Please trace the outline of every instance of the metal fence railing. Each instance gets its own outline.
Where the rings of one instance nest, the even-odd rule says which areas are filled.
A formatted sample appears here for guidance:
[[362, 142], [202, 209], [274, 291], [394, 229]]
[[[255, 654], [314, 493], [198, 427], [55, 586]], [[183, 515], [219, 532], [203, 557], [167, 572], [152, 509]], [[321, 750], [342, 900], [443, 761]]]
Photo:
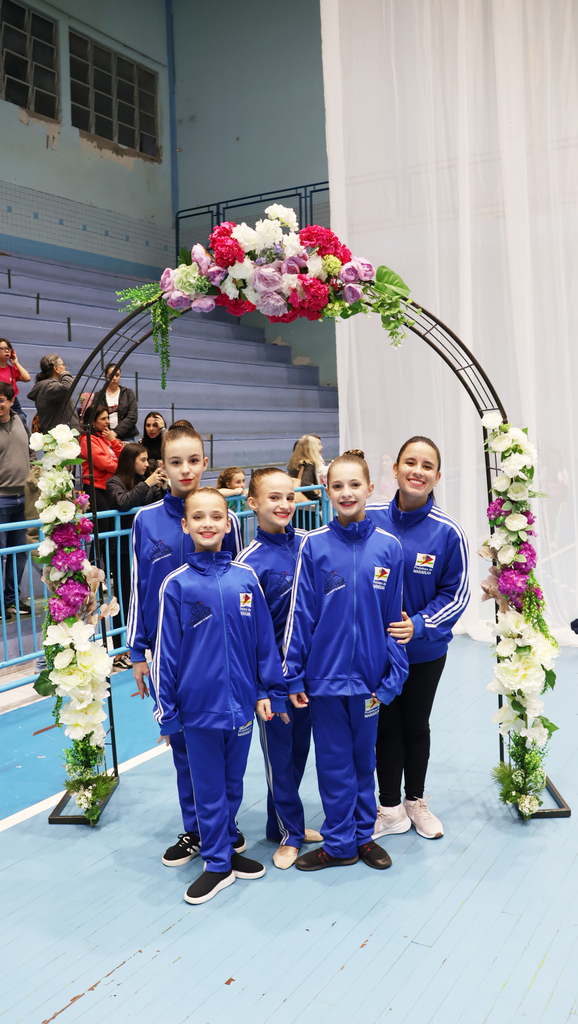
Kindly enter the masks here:
[[[19, 587], [15, 587], [15, 614], [8, 617], [5, 606], [4, 585], [0, 586], [1, 631], [0, 636], [0, 693], [36, 681], [39, 671], [35, 661], [43, 657], [43, 637], [42, 630], [45, 614], [45, 603], [50, 595], [41, 578], [41, 568], [32, 558], [43, 536], [41, 520], [29, 520], [16, 523], [0, 524], [0, 540], [8, 542], [0, 548], [3, 581], [9, 563], [16, 581], [21, 574], [21, 587], [24, 600], [29, 601], [31, 612], [25, 614], [25, 606], [20, 604]], [[121, 612], [113, 619], [108, 619], [106, 632], [115, 648], [108, 653], [120, 654], [127, 651], [125, 606], [128, 596], [123, 594], [123, 580], [131, 579], [125, 568], [130, 564], [130, 545], [128, 541], [135, 508], [126, 514], [110, 510], [97, 513], [98, 520], [108, 520], [99, 531], [101, 563], [106, 575], [107, 598], [113, 595], [117, 597]], [[309, 530], [331, 520], [333, 512], [323, 488], [319, 488], [313, 496], [310, 487], [296, 490], [305, 492], [297, 507], [294, 525]], [[257, 527], [256, 515], [245, 506], [243, 498], [233, 498], [228, 501], [240, 518], [243, 546], [247, 545], [255, 536]], [[10, 532], [36, 529], [40, 537], [21, 545], [9, 545]], [[2, 677], [9, 674], [18, 676], [3, 682]], [[23, 555], [26, 559], [23, 568], [18, 557]]]

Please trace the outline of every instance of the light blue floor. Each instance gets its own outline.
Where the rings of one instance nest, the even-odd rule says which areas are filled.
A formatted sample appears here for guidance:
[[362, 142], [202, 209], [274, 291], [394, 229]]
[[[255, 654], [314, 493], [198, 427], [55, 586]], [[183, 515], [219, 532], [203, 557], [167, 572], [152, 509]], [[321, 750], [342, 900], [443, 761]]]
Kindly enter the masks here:
[[[263, 841], [265, 782], [259, 746], [252, 748], [239, 824], [248, 838], [248, 853], [264, 859], [268, 875], [255, 882], [239, 881], [205, 906], [189, 907], [181, 895], [201, 867], [199, 860], [176, 870], [163, 867], [159, 856], [180, 829], [170, 753], [125, 773], [99, 827], [49, 826], [43, 814], [1, 833], [0, 1020], [4, 1024], [72, 1024], [125, 1024], [132, 1020], [145, 1024], [248, 1024], [305, 1022], [415, 1024], [535, 1024], [578, 1024], [578, 817], [521, 824], [513, 811], [500, 805], [489, 775], [497, 753], [496, 732], [490, 721], [495, 699], [484, 690], [492, 669], [488, 647], [458, 636], [454, 641], [433, 714], [433, 746], [428, 789], [447, 832], [442, 840], [428, 843], [411, 832], [386, 841], [394, 866], [382, 873], [361, 865], [304, 875], [293, 869], [282, 873], [271, 866], [272, 845]], [[576, 741], [578, 652], [567, 650], [560, 656], [558, 691], [547, 699], [546, 713], [563, 728], [556, 734], [548, 764], [549, 773], [569, 802], [578, 805]], [[308, 824], [319, 827], [322, 819], [312, 764], [302, 784]]]

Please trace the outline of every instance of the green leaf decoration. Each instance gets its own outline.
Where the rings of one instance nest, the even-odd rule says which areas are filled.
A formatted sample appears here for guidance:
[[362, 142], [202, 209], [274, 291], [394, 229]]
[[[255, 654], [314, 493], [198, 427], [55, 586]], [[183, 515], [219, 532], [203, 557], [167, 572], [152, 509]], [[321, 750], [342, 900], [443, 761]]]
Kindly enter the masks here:
[[409, 295], [409, 288], [398, 274], [386, 266], [381, 266], [377, 268], [376, 277], [376, 282], [379, 286], [378, 291], [382, 292], [384, 288], [397, 294], [405, 298]]
[[56, 685], [49, 678], [49, 669], [44, 669], [40, 674], [33, 685], [34, 690], [41, 696], [53, 696], [56, 692]]
[[184, 264], [188, 266], [192, 265], [192, 260], [191, 251], [181, 246], [179, 250], [178, 265]]
[[545, 671], [545, 689], [554, 689], [556, 681], [556, 674], [554, 670], [550, 669]]
[[544, 716], [540, 716], [540, 720], [542, 724], [548, 731], [550, 737], [552, 736], [553, 732], [558, 730], [559, 727], [550, 721]]

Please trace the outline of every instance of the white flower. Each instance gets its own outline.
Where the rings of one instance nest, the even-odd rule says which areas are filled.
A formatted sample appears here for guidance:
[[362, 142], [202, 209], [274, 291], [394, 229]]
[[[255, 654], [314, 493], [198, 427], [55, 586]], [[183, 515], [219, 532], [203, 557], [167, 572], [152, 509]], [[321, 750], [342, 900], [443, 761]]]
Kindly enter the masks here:
[[247, 252], [256, 250], [257, 242], [257, 232], [244, 222], [242, 224], [236, 225], [232, 232], [232, 236], [239, 244], [244, 251]]
[[278, 204], [273, 204], [265, 209], [265, 213], [272, 219], [276, 218], [293, 232], [298, 231], [298, 223], [295, 212], [292, 208], [288, 208]]
[[503, 565], [510, 565], [515, 560], [517, 553], [516, 548], [510, 544], [506, 544], [499, 549], [497, 553], [498, 562]]
[[523, 447], [524, 446], [529, 443], [528, 438], [526, 434], [521, 428], [510, 426], [508, 432], [509, 435], [515, 443]]
[[511, 483], [511, 478], [504, 473], [499, 473], [494, 481], [493, 486], [493, 490], [499, 493], [505, 492], [509, 487]]
[[297, 274], [282, 274], [282, 284], [281, 288], [284, 295], [287, 296], [297, 287], [299, 279]]
[[106, 714], [102, 709], [98, 702], [92, 702], [85, 708], [79, 709], [75, 709], [68, 706], [60, 712], [60, 719], [62, 723], [66, 725], [65, 734], [73, 739], [82, 739], [91, 732], [100, 730], [100, 733], [104, 736], [100, 723], [106, 719]]
[[56, 517], [63, 523], [68, 523], [73, 519], [76, 513], [76, 506], [71, 501], [63, 500], [56, 503], [53, 507], [54, 508]]
[[246, 286], [243, 290], [245, 294], [246, 299], [251, 302], [255, 305], [257, 305], [259, 298], [259, 294], [254, 288], [250, 286]]
[[493, 531], [489, 541], [489, 546], [498, 551], [503, 546], [509, 542], [509, 532], [502, 527], [499, 527]]
[[522, 814], [532, 814], [539, 809], [539, 802], [536, 796], [527, 794], [521, 796], [518, 802], [518, 806]]
[[42, 451], [44, 448], [44, 443], [43, 434], [38, 432], [31, 433], [29, 444], [30, 449], [34, 451]]
[[68, 627], [70, 634], [70, 640], [77, 651], [86, 651], [92, 646], [90, 639], [94, 632], [94, 626], [85, 623], [81, 621], [76, 621], [72, 627]]
[[528, 526], [528, 521], [526, 517], [520, 513], [515, 513], [508, 515], [504, 522], [504, 526], [511, 532], [517, 532], [521, 530], [527, 530]]
[[50, 538], [45, 538], [39, 545], [37, 550], [39, 557], [44, 557], [49, 556], [52, 552], [56, 550], [57, 546]]
[[482, 419], [482, 425], [488, 430], [496, 430], [502, 423], [502, 415], [497, 411], [495, 412], [489, 412], [484, 415]]
[[61, 670], [68, 667], [75, 656], [75, 652], [69, 646], [63, 651], [59, 652], [55, 657], [54, 662], [55, 669]]
[[536, 697], [519, 697], [525, 708], [527, 716], [531, 719], [535, 719], [544, 712], [544, 702]]
[[492, 722], [499, 725], [499, 731], [504, 737], [514, 728], [514, 731], [519, 731], [515, 727], [518, 722], [520, 726], [524, 725], [522, 721], [514, 710], [510, 705], [507, 700], [503, 705], [492, 717]]
[[283, 236], [284, 250], [286, 258], [297, 255], [300, 256], [304, 256], [305, 250], [301, 243], [298, 235], [291, 231], [289, 234]]
[[77, 652], [77, 664], [86, 672], [90, 673], [93, 677], [103, 679], [110, 674], [112, 664], [111, 660], [100, 643], [90, 643], [85, 650]]
[[90, 788], [82, 788], [75, 794], [75, 801], [78, 807], [84, 810], [88, 809], [92, 803], [92, 793]]
[[228, 273], [235, 281], [242, 280], [249, 283], [252, 279], [255, 269], [254, 265], [250, 259], [246, 258], [243, 262], [236, 262], [235, 264], [228, 268]]
[[[45, 524], [52, 523], [57, 517], [56, 506], [50, 505], [39, 511], [39, 519]], [[39, 503], [37, 501], [37, 509]]]
[[94, 729], [92, 735], [90, 739], [90, 745], [97, 747], [102, 747], [105, 745], [106, 735], [104, 730], [101, 724], [98, 724]]
[[65, 460], [78, 458], [81, 451], [80, 445], [75, 441], [71, 441], [69, 442], [64, 442], [58, 445], [54, 451], [54, 456], [56, 459]]
[[532, 653], [541, 664], [545, 670], [552, 670], [554, 667], [554, 662], [559, 653], [558, 649], [545, 637], [537, 631], [533, 631], [534, 635], [529, 640], [532, 647]]
[[264, 250], [272, 248], [275, 244], [279, 244], [283, 239], [283, 233], [279, 220], [261, 220], [257, 222], [255, 230], [256, 238], [254, 247], [256, 252], [261, 252]]
[[513, 441], [510, 437], [508, 432], [505, 433], [501, 432], [490, 440], [490, 449], [495, 452], [503, 452], [513, 446]]
[[494, 675], [504, 686], [508, 691], [513, 692], [519, 690], [526, 695], [539, 694], [543, 686], [545, 674], [540, 662], [531, 655], [514, 654], [510, 660], [501, 662], [496, 665]]
[[503, 682], [494, 674], [493, 678], [487, 685], [487, 690], [492, 693], [504, 696], [507, 696], [511, 694], [511, 689], [505, 686]]
[[54, 567], [51, 567], [49, 573], [49, 579], [52, 581], [57, 581], [61, 579], [66, 575], [65, 571], [61, 571]]
[[515, 502], [527, 501], [529, 494], [528, 488], [523, 482], [513, 482], [506, 492], [508, 498]]
[[307, 261], [307, 267], [310, 274], [315, 277], [323, 281], [326, 280], [327, 275], [323, 267], [323, 258], [316, 254], [312, 254]]
[[525, 454], [513, 453], [506, 458], [501, 459], [501, 470], [510, 477], [515, 477], [521, 473], [527, 467], [531, 466], [532, 464], [528, 457]]
[[233, 299], [237, 298], [239, 294], [239, 290], [236, 285], [232, 277], [228, 274], [221, 284], [220, 287], [221, 292], [225, 294], [230, 298]]
[[508, 657], [516, 652], [517, 647], [516, 640], [509, 638], [500, 640], [496, 647], [496, 653], [498, 656], [503, 658]]
[[548, 730], [542, 725], [541, 721], [538, 720], [533, 723], [531, 727], [525, 727], [520, 730], [520, 735], [524, 737], [531, 742], [535, 742], [538, 749], [545, 745], [549, 738]]
[[514, 609], [510, 609], [506, 612], [498, 612], [497, 621], [493, 628], [494, 635], [503, 636], [517, 637], [522, 631], [526, 624], [523, 615]]
[[48, 432], [58, 444], [73, 441], [77, 432], [73, 432], [71, 428], [64, 424], [59, 424]]

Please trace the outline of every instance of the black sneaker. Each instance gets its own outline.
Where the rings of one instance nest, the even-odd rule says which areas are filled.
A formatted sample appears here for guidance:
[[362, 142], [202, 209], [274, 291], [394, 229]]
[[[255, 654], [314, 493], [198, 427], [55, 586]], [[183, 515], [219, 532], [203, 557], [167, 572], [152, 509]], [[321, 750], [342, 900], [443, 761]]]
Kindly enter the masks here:
[[213, 898], [219, 891], [231, 885], [235, 882], [235, 875], [233, 871], [225, 872], [214, 872], [205, 870], [192, 884], [185, 893], [184, 897], [185, 901], [191, 904], [201, 904], [206, 902]]
[[245, 838], [242, 833], [238, 832], [237, 840], [232, 844], [234, 849], [236, 853], [241, 854], [246, 850], [247, 846]]
[[254, 860], [247, 858], [236, 853], [231, 856], [231, 867], [235, 878], [248, 879], [256, 879], [262, 877], [266, 872], [266, 868], [260, 863]]
[[358, 847], [359, 857], [364, 863], [373, 868], [378, 869], [387, 869], [393, 864], [386, 850], [380, 847], [375, 841], [371, 840]]
[[299, 870], [308, 871], [313, 871], [335, 866], [345, 866], [355, 864], [359, 858], [357, 854], [352, 858], [338, 858], [334, 857], [327, 852], [323, 846], [298, 857], [294, 864]]
[[196, 834], [192, 833], [179, 834], [177, 843], [166, 850], [162, 858], [162, 862], [167, 866], [179, 866], [187, 863], [199, 854], [200, 850], [200, 839]]

